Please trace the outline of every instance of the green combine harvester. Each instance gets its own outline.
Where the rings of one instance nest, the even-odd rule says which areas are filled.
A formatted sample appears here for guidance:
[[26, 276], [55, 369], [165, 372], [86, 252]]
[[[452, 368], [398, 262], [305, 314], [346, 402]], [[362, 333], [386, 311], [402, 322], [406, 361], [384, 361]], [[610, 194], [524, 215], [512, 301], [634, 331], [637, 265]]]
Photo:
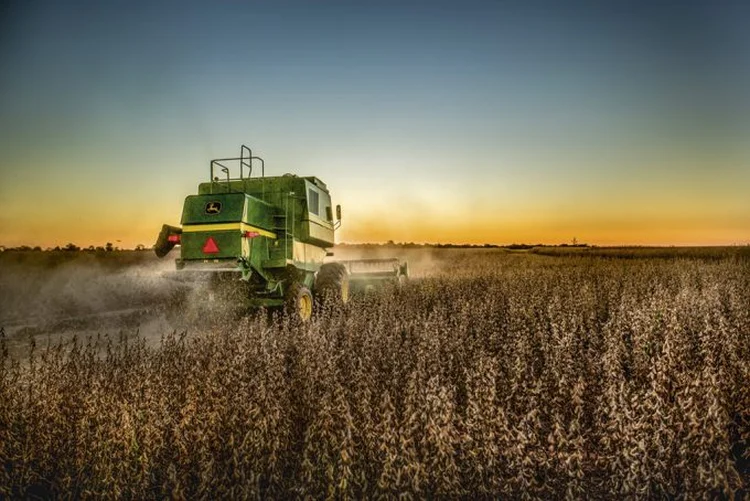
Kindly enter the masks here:
[[[334, 212], [330, 194], [325, 183], [315, 177], [301, 177], [291, 174], [265, 177], [265, 161], [243, 144], [238, 158], [213, 159], [210, 163], [210, 181], [198, 185], [198, 194], [186, 196], [179, 227], [164, 224], [154, 247], [157, 256], [164, 258], [176, 245], [180, 245], [180, 256], [176, 261], [175, 277], [182, 280], [206, 280], [210, 284], [205, 300], [213, 299], [218, 294], [244, 308], [283, 307], [290, 314], [303, 321], [309, 320], [316, 304], [343, 305], [349, 300], [350, 289], [368, 290], [385, 281], [400, 283], [408, 277], [408, 264], [397, 259], [377, 259], [331, 262], [324, 262], [326, 257], [334, 255], [329, 249], [334, 246], [334, 231], [341, 225], [341, 207], [337, 205]], [[260, 164], [260, 175], [253, 176], [253, 163]]]

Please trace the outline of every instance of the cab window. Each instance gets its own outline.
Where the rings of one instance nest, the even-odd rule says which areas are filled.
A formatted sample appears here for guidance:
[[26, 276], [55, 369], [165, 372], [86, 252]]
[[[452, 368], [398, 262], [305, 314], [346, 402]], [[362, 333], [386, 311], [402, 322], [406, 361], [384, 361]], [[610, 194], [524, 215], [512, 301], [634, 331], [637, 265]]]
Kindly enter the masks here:
[[313, 214], [319, 215], [319, 193], [312, 188], [308, 188], [308, 211]]
[[331, 201], [330, 197], [327, 193], [323, 192], [321, 195], [321, 212], [320, 216], [329, 222], [333, 222], [333, 215], [331, 207]]

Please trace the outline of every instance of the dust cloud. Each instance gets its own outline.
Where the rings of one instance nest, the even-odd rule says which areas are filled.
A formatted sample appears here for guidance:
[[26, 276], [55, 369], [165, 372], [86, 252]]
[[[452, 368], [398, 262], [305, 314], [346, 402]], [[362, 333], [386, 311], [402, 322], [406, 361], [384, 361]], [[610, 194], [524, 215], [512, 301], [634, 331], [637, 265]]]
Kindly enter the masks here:
[[156, 339], [171, 330], [162, 313], [175, 291], [175, 285], [163, 275], [174, 266], [172, 259], [161, 261], [146, 252], [118, 252], [101, 254], [78, 252], [73, 253], [5, 252], [0, 255], [0, 324], [11, 348], [22, 349], [33, 341], [37, 344], [53, 343], [76, 335], [80, 338], [102, 334], [141, 336]]
[[[109, 253], [69, 252], [0, 252], [0, 325], [10, 349], [21, 356], [28, 351], [32, 342], [39, 346], [68, 340], [75, 336], [82, 340], [101, 335], [145, 338], [149, 344], [157, 344], [163, 335], [176, 331], [196, 335], [207, 330], [234, 325], [242, 315], [234, 307], [232, 298], [214, 297], [206, 281], [183, 281], [175, 279], [173, 255], [160, 260], [150, 252], [118, 251]], [[346, 246], [335, 248], [331, 260], [381, 259], [394, 258], [408, 262], [410, 278], [417, 279], [440, 273], [446, 262], [439, 249], [422, 248], [412, 249], [382, 246], [359, 247]]]

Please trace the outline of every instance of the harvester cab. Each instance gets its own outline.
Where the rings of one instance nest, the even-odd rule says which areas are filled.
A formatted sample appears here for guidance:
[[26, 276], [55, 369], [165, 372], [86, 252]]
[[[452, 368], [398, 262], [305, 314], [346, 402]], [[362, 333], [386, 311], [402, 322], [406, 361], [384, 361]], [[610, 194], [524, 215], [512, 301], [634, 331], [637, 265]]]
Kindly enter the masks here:
[[[266, 176], [264, 159], [253, 155], [251, 149], [243, 145], [239, 157], [211, 160], [209, 181], [199, 184], [197, 194], [187, 196], [184, 203], [180, 227], [164, 224], [154, 247], [156, 255], [164, 258], [176, 245], [180, 246], [180, 257], [176, 259], [176, 274], [180, 279], [192, 277], [208, 278], [211, 283], [229, 285], [234, 297], [248, 307], [285, 307], [289, 313], [305, 321], [310, 318], [315, 303], [345, 304], [349, 299], [350, 285], [364, 284], [368, 287], [383, 281], [403, 281], [408, 275], [408, 266], [396, 260], [370, 260], [335, 262], [324, 262], [334, 244], [334, 231], [341, 225], [341, 206], [333, 207], [327, 185], [316, 177], [300, 177], [296, 175]], [[253, 173], [254, 166], [260, 165], [260, 173]]]

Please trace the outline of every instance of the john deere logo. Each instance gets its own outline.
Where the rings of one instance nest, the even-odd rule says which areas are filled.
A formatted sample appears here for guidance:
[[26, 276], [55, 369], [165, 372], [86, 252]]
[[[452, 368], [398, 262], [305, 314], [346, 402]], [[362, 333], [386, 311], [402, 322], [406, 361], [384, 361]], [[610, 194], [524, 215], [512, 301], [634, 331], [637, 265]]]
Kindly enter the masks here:
[[211, 201], [213, 202], [208, 202], [205, 207], [205, 212], [208, 214], [219, 214], [221, 211], [222, 206], [221, 202], [215, 201]]

